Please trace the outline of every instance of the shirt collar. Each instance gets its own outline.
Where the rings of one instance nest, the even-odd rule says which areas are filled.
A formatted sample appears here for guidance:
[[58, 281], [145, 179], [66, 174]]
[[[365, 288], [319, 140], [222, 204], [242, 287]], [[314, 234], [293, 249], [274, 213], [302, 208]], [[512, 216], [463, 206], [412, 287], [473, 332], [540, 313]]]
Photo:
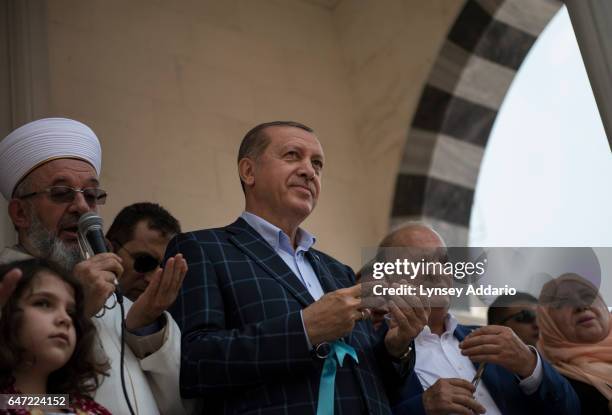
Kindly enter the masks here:
[[291, 254], [292, 254], [302, 251], [307, 251], [313, 246], [317, 239], [311, 234], [302, 228], [298, 228], [296, 236], [297, 236], [297, 249], [294, 251], [289, 238], [281, 229], [262, 218], [252, 213], [245, 211], [239, 216], [243, 219], [261, 235], [272, 248], [276, 251], [280, 249]]
[[445, 319], [445, 325], [446, 331], [444, 332], [449, 332], [452, 334], [454, 333], [458, 325], [458, 322], [456, 318], [450, 313], [448, 313]]
[[[445, 327], [445, 332], [442, 334], [450, 333], [452, 336], [458, 325], [458, 321], [451, 313], [447, 313], [444, 321]], [[422, 335], [425, 336], [433, 335], [430, 328], [427, 324], [421, 332], [418, 337]]]

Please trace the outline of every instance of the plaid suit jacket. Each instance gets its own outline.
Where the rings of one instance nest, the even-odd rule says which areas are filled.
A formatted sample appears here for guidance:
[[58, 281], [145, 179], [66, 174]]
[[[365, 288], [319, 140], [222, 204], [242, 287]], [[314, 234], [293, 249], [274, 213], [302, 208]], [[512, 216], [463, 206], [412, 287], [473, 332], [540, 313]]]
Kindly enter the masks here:
[[[181, 395], [187, 398], [204, 397], [204, 414], [312, 414], [316, 412], [319, 383], [323, 361], [313, 356], [308, 347], [300, 311], [314, 301], [304, 286], [265, 240], [241, 218], [227, 227], [180, 234], [169, 243], [165, 258], [182, 253], [190, 266], [177, 300], [169, 310], [182, 330], [181, 382]], [[356, 349], [360, 363], [356, 364], [347, 358], [343, 367], [338, 369], [336, 379], [335, 414], [387, 414], [391, 412], [384, 386], [401, 382], [402, 378], [393, 365], [382, 340], [383, 333], [376, 336], [369, 322], [359, 322], [345, 341]], [[326, 293], [355, 284], [354, 275], [349, 267], [320, 252], [311, 249], [307, 255]]]

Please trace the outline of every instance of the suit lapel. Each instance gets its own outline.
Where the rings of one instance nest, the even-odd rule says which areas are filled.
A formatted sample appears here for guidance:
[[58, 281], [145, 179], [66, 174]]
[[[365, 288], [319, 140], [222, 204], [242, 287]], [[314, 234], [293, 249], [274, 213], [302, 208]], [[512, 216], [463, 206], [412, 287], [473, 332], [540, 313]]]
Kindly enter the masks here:
[[[312, 266], [318, 278], [325, 293], [332, 292], [344, 287], [338, 285], [337, 280], [333, 277], [328, 268], [320, 259], [318, 253], [312, 249], [305, 253]], [[361, 322], [357, 322], [354, 330], [344, 337], [345, 341], [349, 344], [352, 344], [354, 333], [358, 326], [367, 323]]]
[[[491, 396], [502, 413], [505, 413], [507, 406], [502, 392], [503, 388], [502, 389], [499, 382], [500, 378], [498, 372], [498, 366], [488, 363], [486, 364], [481, 381], [485, 384], [488, 391]], [[473, 330], [466, 326], [458, 325], [454, 333], [455, 337], [461, 342]], [[475, 369], [478, 370], [479, 363], [472, 362]]]
[[236, 247], [242, 251], [287, 289], [303, 306], [307, 306], [315, 301], [306, 288], [283, 260], [265, 240], [240, 217], [238, 220], [226, 228], [231, 235], [229, 239]]
[[323, 289], [324, 293], [328, 293], [336, 290], [339, 288], [336, 282], [330, 273], [327, 267], [321, 261], [318, 254], [311, 249], [306, 252], [306, 257], [309, 261], [315, 272]]
[[491, 364], [487, 364], [483, 373], [482, 380], [486, 386], [489, 393], [498, 407], [501, 413], [507, 413], [507, 405], [504, 392], [503, 394], [504, 389], [500, 383], [500, 379], [499, 367], [495, 365]]

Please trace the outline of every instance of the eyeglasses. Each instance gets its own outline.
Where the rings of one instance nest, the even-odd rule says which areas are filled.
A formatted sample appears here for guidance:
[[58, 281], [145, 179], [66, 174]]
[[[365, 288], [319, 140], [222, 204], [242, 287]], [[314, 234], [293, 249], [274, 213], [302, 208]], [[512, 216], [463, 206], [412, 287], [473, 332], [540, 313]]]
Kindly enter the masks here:
[[503, 324], [510, 320], [513, 320], [519, 323], [525, 323], [529, 324], [534, 322], [536, 319], [536, 315], [535, 311], [528, 309], [524, 309], [516, 313], [511, 315], [505, 318], [498, 323]]
[[133, 267], [136, 272], [144, 274], [148, 273], [155, 270], [161, 266], [161, 262], [156, 258], [149, 253], [141, 252], [132, 253], [129, 250], [122, 246], [120, 249], [124, 249], [133, 259]]
[[18, 198], [23, 199], [42, 194], [47, 194], [49, 198], [52, 202], [60, 204], [63, 203], [72, 203], [76, 197], [77, 192], [82, 194], [87, 204], [91, 206], [98, 205], [102, 205], [106, 202], [107, 192], [99, 188], [89, 187], [91, 188], [75, 188], [68, 186], [52, 186], [43, 190], [26, 194]]
[[572, 308], [587, 308], [592, 306], [597, 299], [597, 293], [590, 290], [586, 291], [581, 291], [575, 292], [566, 297], [555, 297], [551, 299], [545, 298], [544, 303], [558, 309], [559, 308], [569, 307]]

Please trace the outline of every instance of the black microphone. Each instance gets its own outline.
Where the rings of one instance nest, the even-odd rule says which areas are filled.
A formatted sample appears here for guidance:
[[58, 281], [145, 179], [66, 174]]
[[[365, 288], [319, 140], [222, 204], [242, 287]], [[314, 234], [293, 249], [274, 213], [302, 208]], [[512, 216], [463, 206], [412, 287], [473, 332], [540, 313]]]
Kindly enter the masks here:
[[[101, 217], [92, 212], [87, 212], [80, 217], [78, 221], [78, 227], [79, 239], [85, 246], [85, 250], [92, 255], [108, 252], [103, 232], [103, 221]], [[122, 389], [130, 414], [135, 415], [126, 388], [124, 371], [125, 337], [125, 312], [123, 302], [123, 297], [116, 276], [114, 283], [115, 287], [115, 295], [120, 308], [121, 320], [120, 365], [120, 373]]]
[[[86, 246], [86, 250], [92, 255], [108, 252], [103, 231], [103, 219], [94, 212], [86, 212], [78, 220], [78, 225], [79, 238]], [[115, 277], [115, 292], [117, 299], [117, 301], [122, 302], [122, 293], [120, 292], [117, 279]]]
[[91, 250], [94, 255], [96, 254], [108, 252], [103, 232], [103, 221], [101, 217], [92, 212], [87, 212], [80, 217], [78, 223], [78, 231], [82, 236], [84, 241], [87, 241]]

